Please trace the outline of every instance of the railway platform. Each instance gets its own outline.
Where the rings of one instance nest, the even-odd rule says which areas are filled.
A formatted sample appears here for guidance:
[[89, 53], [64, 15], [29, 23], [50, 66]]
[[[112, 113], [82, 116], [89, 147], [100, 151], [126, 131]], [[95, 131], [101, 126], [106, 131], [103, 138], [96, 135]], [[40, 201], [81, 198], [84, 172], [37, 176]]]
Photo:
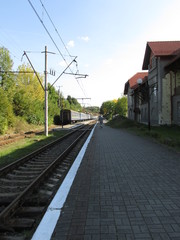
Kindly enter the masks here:
[[61, 213], [51, 237], [51, 240], [111, 240], [118, 239], [122, 240], [133, 239], [161, 239], [165, 240], [172, 239], [180, 239], [180, 154], [169, 149], [150, 140], [134, 135], [123, 130], [113, 129], [107, 126], [100, 128], [99, 123], [95, 129], [78, 170], [75, 178], [65, 202], [61, 209]]

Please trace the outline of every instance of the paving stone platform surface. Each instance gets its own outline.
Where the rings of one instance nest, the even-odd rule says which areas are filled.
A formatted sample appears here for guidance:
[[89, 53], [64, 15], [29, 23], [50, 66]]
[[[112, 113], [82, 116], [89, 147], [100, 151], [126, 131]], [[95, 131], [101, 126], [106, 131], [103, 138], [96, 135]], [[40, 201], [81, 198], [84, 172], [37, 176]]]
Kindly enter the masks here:
[[118, 239], [123, 240], [140, 239], [144, 240], [155, 239], [160, 239], [164, 240], [173, 239], [180, 239], [180, 154], [169, 149], [152, 141], [129, 133], [123, 130], [118, 130], [105, 126], [101, 128], [97, 125], [74, 181], [53, 234], [51, 240], [113, 240]]

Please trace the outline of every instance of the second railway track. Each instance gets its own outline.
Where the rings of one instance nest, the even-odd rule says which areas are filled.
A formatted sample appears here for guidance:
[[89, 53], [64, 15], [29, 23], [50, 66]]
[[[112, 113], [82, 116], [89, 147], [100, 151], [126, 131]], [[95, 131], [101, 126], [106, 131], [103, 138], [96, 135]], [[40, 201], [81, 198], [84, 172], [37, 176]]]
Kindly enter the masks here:
[[5, 240], [19, 240], [30, 239], [31, 236], [47, 207], [67, 173], [80, 149], [85, 141], [94, 125], [86, 125], [70, 133], [50, 144], [49, 144], [19, 160], [5, 167], [0, 170], [0, 239]]

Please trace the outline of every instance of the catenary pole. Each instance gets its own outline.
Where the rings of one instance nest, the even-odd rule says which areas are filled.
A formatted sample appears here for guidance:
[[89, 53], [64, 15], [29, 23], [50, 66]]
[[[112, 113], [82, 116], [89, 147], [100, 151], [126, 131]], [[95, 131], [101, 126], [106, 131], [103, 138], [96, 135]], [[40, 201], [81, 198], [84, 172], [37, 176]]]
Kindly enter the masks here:
[[48, 91], [47, 76], [47, 46], [45, 46], [45, 135], [48, 136]]

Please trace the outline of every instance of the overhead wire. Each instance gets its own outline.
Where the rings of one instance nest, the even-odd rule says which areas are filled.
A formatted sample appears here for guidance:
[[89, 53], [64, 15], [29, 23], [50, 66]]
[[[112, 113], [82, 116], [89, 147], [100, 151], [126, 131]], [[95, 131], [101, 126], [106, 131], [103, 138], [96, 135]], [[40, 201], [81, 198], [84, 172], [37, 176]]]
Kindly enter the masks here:
[[49, 14], [47, 10], [41, 0], [39, 0], [48, 17], [55, 30], [61, 41], [69, 56], [72, 58], [71, 53], [70, 55], [69, 51], [66, 46], [62, 38], [59, 33], [59, 32], [56, 27], [53, 21], [52, 20], [52, 19]]
[[15, 58], [20, 61], [21, 59], [14, 54], [16, 53], [14, 53], [7, 48], [5, 46], [2, 42], [0, 42], [1, 46], [7, 49], [10, 54]]
[[[61, 56], [67, 65], [68, 66], [68, 64], [66, 60], [60, 50], [50, 33], [37, 12], [35, 8], [31, 2], [30, 0], [28, 0], [28, 1], [38, 18], [41, 23], [51, 39]], [[41, 0], [39, 0], [49, 19], [54, 28], [60, 39], [69, 56], [69, 57], [73, 58], [73, 57], [69, 52], [62, 38], [59, 33], [48, 12]], [[71, 72], [72, 73], [75, 75], [80, 71], [78, 69], [78, 65], [76, 61], [76, 70], [77, 68], [76, 74], [73, 73], [73, 72], [70, 67], [70, 66], [68, 67]], [[78, 84], [85, 96], [86, 96], [84, 89], [82, 88], [78, 80], [76, 78], [76, 80]]]
[[[1, 28], [1, 32], [5, 38], [6, 46], [9, 41], [11, 48], [12, 50], [13, 44], [15, 48], [18, 53], [22, 52], [20, 51], [22, 50], [20, 46], [12, 36], [12, 34], [9, 34], [6, 30], [2, 29]], [[20, 57], [17, 56], [17, 52], [15, 55], [15, 52], [10, 50], [10, 48], [5, 46], [5, 44], [1, 42], [0, 43], [2, 46], [3, 47], [7, 49], [11, 55], [12, 56], [18, 60], [19, 61], [20, 61]], [[22, 54], [18, 54], [20, 55]]]
[[[64, 47], [67, 52], [69, 57], [72, 59], [74, 58], [70, 53], [60, 34], [55, 25], [46, 8], [43, 3], [42, 0], [39, 0], [42, 6], [50, 21], [55, 30], [55, 31], [57, 34]], [[70, 66], [69, 68], [71, 72], [72, 74], [73, 72], [71, 68]], [[77, 71], [75, 72], [78, 72], [79, 71], [77, 67], [77, 63], [76, 65]], [[66, 64], [67, 64], [67, 63], [65, 60]]]
[[[43, 0], [39, 0], [44, 10], [48, 17], [56, 32], [59, 38], [67, 52], [69, 57], [73, 58], [73, 57], [70, 53], [68, 49], [61, 36], [55, 25], [46, 8], [42, 1]], [[76, 63], [77, 72], [75, 73], [79, 72], [77, 62]]]
[[40, 17], [33, 5], [30, 0], [28, 0], [29, 3], [37, 16], [39, 20], [43, 26], [50, 38], [54, 44], [56, 48], [60, 54], [63, 59], [66, 63], [67, 65], [67, 62], [60, 50], [53, 38], [48, 30]]

